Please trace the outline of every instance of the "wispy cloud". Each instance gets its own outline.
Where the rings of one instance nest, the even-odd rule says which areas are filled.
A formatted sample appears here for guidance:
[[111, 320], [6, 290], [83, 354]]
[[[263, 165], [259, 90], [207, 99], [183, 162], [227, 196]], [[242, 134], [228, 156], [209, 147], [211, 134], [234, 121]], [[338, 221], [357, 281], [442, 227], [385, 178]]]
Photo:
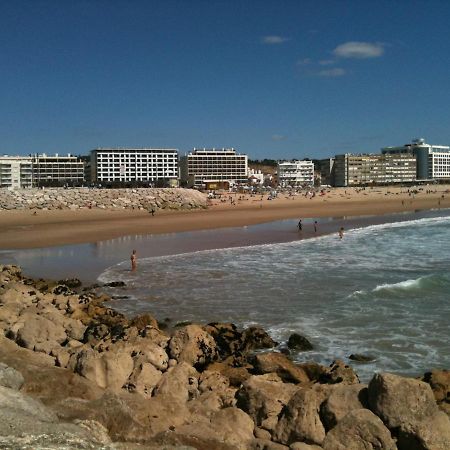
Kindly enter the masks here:
[[342, 68], [334, 68], [330, 69], [322, 70], [318, 72], [317, 71], [317, 75], [323, 77], [340, 77], [346, 75], [346, 71]]
[[272, 140], [275, 141], [282, 141], [286, 139], [286, 136], [285, 135], [277, 134], [273, 134], [271, 137]]
[[335, 64], [337, 62], [333, 59], [328, 59], [324, 60], [320, 60], [318, 63], [319, 65], [324, 66]]
[[354, 58], [359, 59], [376, 58], [382, 56], [384, 52], [384, 48], [383, 44], [379, 43], [374, 43], [351, 41], [342, 44], [336, 47], [333, 51], [334, 55], [339, 58]]
[[285, 37], [274, 35], [269, 35], [261, 38], [261, 42], [264, 44], [273, 45], [281, 44], [289, 40], [290, 39]]

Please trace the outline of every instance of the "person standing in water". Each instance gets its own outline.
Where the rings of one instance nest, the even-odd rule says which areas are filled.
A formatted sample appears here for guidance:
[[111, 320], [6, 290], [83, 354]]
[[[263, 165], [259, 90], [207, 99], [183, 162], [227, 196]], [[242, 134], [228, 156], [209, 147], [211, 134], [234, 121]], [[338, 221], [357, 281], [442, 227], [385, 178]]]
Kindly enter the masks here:
[[135, 271], [137, 267], [137, 254], [136, 250], [133, 250], [131, 256], [130, 255], [131, 265], [131, 271]]
[[339, 232], [339, 238], [342, 239], [344, 235], [344, 227], [340, 227]]
[[314, 232], [316, 233], [317, 232], [318, 222], [316, 221], [314, 221]]
[[301, 231], [302, 231], [302, 220], [300, 219], [298, 223], [298, 230]]

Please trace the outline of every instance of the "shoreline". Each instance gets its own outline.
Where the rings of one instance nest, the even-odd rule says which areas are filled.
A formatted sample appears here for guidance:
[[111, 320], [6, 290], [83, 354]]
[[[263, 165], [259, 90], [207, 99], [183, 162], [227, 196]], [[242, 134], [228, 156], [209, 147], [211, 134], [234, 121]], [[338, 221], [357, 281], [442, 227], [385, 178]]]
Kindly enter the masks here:
[[311, 198], [300, 195], [289, 197], [282, 193], [276, 200], [269, 200], [265, 197], [234, 194], [235, 206], [228, 203], [229, 194], [225, 195], [226, 202], [212, 201], [207, 210], [175, 211], [158, 210], [154, 217], [145, 211], [80, 209], [76, 211], [60, 210], [40, 211], [35, 215], [29, 210], [0, 211], [0, 249], [7, 250], [42, 248], [66, 245], [99, 242], [131, 235], [154, 235], [205, 230], [215, 230], [267, 223], [285, 219], [341, 217], [348, 216], [357, 217], [369, 215], [374, 216], [439, 208], [445, 209], [450, 208], [450, 195], [448, 195], [448, 185], [440, 185], [433, 188], [437, 191], [429, 193], [422, 191], [413, 196], [401, 188], [380, 188], [364, 190], [339, 188], [331, 190], [324, 195]]

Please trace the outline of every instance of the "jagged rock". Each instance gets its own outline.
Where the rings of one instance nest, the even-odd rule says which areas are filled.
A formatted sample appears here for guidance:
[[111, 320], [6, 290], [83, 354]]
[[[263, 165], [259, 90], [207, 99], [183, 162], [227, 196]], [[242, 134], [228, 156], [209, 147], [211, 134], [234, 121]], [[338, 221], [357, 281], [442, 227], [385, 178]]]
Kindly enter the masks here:
[[277, 443], [274, 442], [269, 439], [256, 438], [252, 444], [251, 450], [289, 450], [290, 447]]
[[430, 385], [435, 397], [436, 401], [439, 402], [447, 401], [450, 402], [450, 370], [442, 370], [436, 369], [429, 372], [425, 373], [422, 381], [426, 382]]
[[82, 286], [82, 282], [77, 278], [67, 278], [57, 282], [58, 284], [62, 284], [72, 289], [77, 288]]
[[198, 373], [192, 366], [184, 362], [181, 362], [174, 367], [169, 369], [164, 373], [155, 389], [154, 396], [159, 396], [164, 395], [172, 398], [178, 402], [184, 403], [189, 400], [198, 396]]
[[287, 345], [289, 349], [294, 349], [300, 351], [305, 351], [312, 350], [313, 346], [307, 338], [296, 333], [292, 333], [287, 341]]
[[217, 358], [217, 351], [216, 344], [213, 337], [197, 325], [188, 325], [177, 330], [172, 337], [169, 343], [169, 349], [170, 357], [177, 360], [179, 362], [186, 362], [198, 369], [200, 369], [206, 366]]
[[438, 410], [432, 390], [428, 384], [418, 380], [410, 379], [387, 373], [375, 374], [368, 386], [368, 400], [370, 408], [376, 415], [380, 417], [389, 429], [394, 429], [403, 426], [409, 427], [414, 425], [435, 414]]
[[274, 347], [278, 345], [263, 328], [254, 326], [246, 329], [242, 332], [242, 346], [241, 351], [245, 353], [255, 350], [265, 349]]
[[363, 363], [367, 362], [371, 362], [375, 360], [375, 357], [369, 355], [357, 354], [351, 354], [349, 357], [349, 359], [354, 361]]
[[298, 386], [282, 382], [281, 378], [274, 374], [268, 374], [259, 376], [252, 376], [244, 382], [236, 395], [238, 407], [246, 412], [252, 418], [256, 425], [270, 430], [277, 422], [278, 416], [282, 409], [288, 402], [294, 393], [298, 390]]
[[315, 385], [310, 388], [300, 388], [291, 398], [286, 406], [282, 411], [278, 422], [272, 435], [274, 441], [287, 445], [299, 441], [304, 441], [310, 443], [321, 445], [325, 437], [325, 429], [320, 419], [319, 412], [320, 406], [328, 394], [331, 387], [319, 385]]
[[301, 442], [295, 442], [289, 446], [289, 450], [322, 450], [322, 447], [317, 446], [315, 445], [311, 445]]
[[381, 420], [368, 409], [358, 409], [350, 412], [327, 434], [322, 445], [324, 450], [358, 450], [362, 449], [385, 450], [397, 450], [397, 446], [392, 438], [390, 433]]
[[112, 281], [114, 282], [109, 282], [104, 284], [104, 286], [111, 287], [126, 287], [126, 283], [122, 281]]
[[231, 386], [238, 387], [247, 379], [251, 376], [251, 375], [246, 367], [235, 367], [231, 365], [226, 362], [216, 362], [209, 365], [208, 370], [218, 372], [228, 379]]
[[296, 365], [283, 354], [275, 352], [268, 353], [257, 353], [250, 361], [254, 367], [254, 371], [258, 374], [275, 373], [285, 382], [298, 383], [306, 383], [310, 381], [304, 370]]
[[368, 408], [367, 390], [367, 386], [362, 384], [346, 385], [339, 384], [334, 387], [330, 393], [329, 397], [323, 402], [320, 408], [320, 415], [323, 423], [324, 423], [326, 430], [330, 430], [345, 416], [351, 411], [357, 409]]
[[21, 373], [13, 368], [3, 363], [0, 363], [0, 386], [8, 388], [15, 390], [19, 390], [22, 386], [24, 382], [24, 379]]
[[341, 383], [346, 384], [350, 384], [359, 383], [359, 379], [357, 375], [354, 371], [351, 366], [347, 365], [341, 360], [335, 360], [330, 366], [326, 373], [322, 375], [319, 379], [320, 383], [332, 384]]
[[151, 397], [154, 389], [156, 387], [162, 376], [162, 372], [156, 369], [152, 364], [148, 363], [143, 363], [140, 367], [130, 378], [130, 380], [127, 385], [128, 390], [137, 392], [141, 394], [146, 397]]

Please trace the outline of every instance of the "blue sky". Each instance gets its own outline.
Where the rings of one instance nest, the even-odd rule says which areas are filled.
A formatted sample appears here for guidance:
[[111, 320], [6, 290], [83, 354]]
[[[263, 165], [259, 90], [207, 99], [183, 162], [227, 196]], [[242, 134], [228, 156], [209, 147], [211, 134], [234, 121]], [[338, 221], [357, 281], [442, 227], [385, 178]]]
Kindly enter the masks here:
[[412, 1], [338, 1], [238, 1], [190, 0], [183, 1], [53, 0], [0, 0], [0, 154], [25, 154], [39, 152], [85, 154], [97, 146], [177, 147], [182, 154], [195, 147], [232, 147], [254, 159], [320, 158], [346, 152], [378, 152], [382, 146], [405, 144], [415, 137], [424, 137], [429, 143], [450, 145], [450, 2], [445, 0]]

